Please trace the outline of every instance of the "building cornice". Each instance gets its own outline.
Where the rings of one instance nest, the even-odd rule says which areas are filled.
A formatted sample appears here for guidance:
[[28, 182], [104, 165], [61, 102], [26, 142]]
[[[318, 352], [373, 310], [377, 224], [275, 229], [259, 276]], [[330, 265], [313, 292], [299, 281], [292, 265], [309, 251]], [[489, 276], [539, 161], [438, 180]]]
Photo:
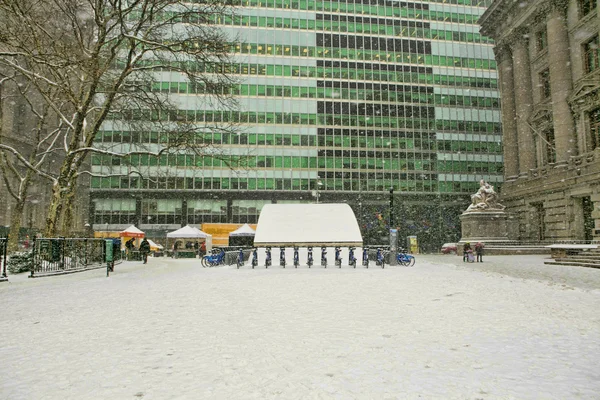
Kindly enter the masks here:
[[564, 13], [568, 4], [568, 0], [525, 0], [521, 1], [495, 0], [479, 19], [482, 34], [492, 38], [497, 41], [506, 40], [511, 37], [518, 36], [515, 32], [518, 29], [530, 31], [532, 25], [532, 21], [537, 21], [535, 24], [545, 19], [547, 14], [554, 9], [558, 9]]

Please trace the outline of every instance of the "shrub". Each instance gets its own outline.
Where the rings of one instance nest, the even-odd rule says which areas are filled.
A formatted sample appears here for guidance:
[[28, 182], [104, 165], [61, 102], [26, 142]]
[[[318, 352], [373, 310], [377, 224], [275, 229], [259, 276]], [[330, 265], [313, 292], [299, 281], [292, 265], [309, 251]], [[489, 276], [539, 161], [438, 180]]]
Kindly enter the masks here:
[[13, 274], [21, 273], [30, 271], [33, 260], [33, 254], [32, 250], [27, 252], [18, 252], [11, 255], [10, 256], [7, 262], [7, 268], [10, 273]]

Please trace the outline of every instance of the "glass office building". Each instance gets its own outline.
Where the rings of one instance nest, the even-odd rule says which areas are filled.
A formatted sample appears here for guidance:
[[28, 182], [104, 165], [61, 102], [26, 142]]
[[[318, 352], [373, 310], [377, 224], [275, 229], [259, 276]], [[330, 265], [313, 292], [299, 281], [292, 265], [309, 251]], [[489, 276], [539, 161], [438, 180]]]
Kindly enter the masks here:
[[[502, 182], [502, 156], [498, 82], [491, 40], [480, 35], [477, 23], [487, 4], [468, 0], [417, 2], [381, 0], [351, 0], [339, 1], [242, 0], [236, 18], [217, 18], [214, 23], [241, 41], [234, 46], [235, 60], [233, 71], [240, 80], [234, 91], [240, 103], [239, 113], [223, 111], [196, 100], [203, 95], [177, 74], [163, 74], [162, 90], [180, 98], [186, 109], [178, 116], [193, 121], [239, 121], [239, 132], [216, 134], [210, 139], [231, 154], [247, 156], [248, 168], [231, 171], [223, 161], [187, 154], [159, 158], [139, 157], [130, 161], [148, 176], [93, 178], [91, 190], [94, 229], [116, 229], [134, 223], [153, 231], [186, 225], [213, 222], [256, 223], [262, 205], [272, 202], [347, 202], [352, 205], [364, 230], [389, 219], [390, 188], [394, 188], [394, 222], [404, 235], [435, 230], [440, 240], [459, 236], [458, 214], [469, 205], [469, 195], [477, 190], [481, 178], [497, 186]], [[155, 141], [157, 133], [122, 132], [107, 125], [99, 143]], [[123, 170], [117, 160], [100, 156], [92, 158], [92, 171], [108, 174]]]

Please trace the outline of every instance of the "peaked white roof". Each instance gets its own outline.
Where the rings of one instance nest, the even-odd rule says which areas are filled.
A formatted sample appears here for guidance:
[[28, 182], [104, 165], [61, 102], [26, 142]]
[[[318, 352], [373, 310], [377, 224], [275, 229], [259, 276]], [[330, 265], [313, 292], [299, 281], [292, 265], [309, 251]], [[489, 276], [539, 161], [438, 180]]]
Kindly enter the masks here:
[[133, 225], [132, 225], [120, 232], [121, 236], [127, 236], [126, 234], [128, 233], [136, 235], [145, 235], [145, 233]]
[[162, 245], [158, 244], [153, 241], [149, 239], [147, 239], [147, 240], [152, 248], [153, 247], [160, 249], [163, 249], [164, 247]]
[[230, 233], [229, 236], [254, 236], [256, 233], [256, 231], [246, 223], [242, 226], [236, 230]]
[[263, 207], [260, 214], [254, 241], [254, 245], [259, 247], [274, 246], [318, 246], [322, 245], [333, 246], [362, 246], [362, 236], [353, 211], [347, 203], [335, 204], [327, 203], [323, 204], [268, 204]]
[[167, 238], [206, 238], [212, 236], [196, 228], [188, 225], [175, 231], [167, 233]]

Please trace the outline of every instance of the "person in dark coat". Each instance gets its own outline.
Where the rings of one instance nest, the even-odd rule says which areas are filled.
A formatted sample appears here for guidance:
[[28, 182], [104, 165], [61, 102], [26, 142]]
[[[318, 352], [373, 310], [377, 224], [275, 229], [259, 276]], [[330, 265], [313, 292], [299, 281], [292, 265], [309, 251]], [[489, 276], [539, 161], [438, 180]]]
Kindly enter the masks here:
[[482, 259], [483, 254], [484, 250], [484, 244], [480, 242], [479, 242], [475, 244], [476, 261], [479, 262], [483, 262]]
[[140, 247], [139, 249], [142, 256], [143, 262], [145, 264], [147, 263], [148, 253], [149, 255], [150, 249], [150, 245], [147, 239], [145, 238], [144, 238], [140, 245]]

